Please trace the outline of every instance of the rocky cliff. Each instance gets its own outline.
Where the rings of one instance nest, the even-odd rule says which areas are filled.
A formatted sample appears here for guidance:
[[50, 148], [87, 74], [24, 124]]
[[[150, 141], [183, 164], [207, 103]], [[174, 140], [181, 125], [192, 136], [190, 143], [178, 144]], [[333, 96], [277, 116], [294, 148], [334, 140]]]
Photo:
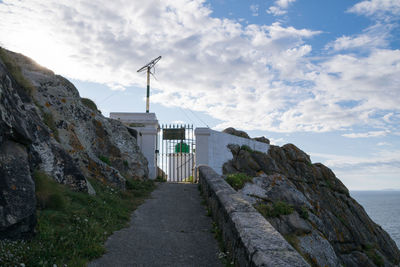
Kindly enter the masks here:
[[294, 145], [288, 144], [281, 147], [271, 146], [267, 154], [253, 151], [247, 147], [240, 147], [236, 145], [228, 145], [233, 155], [232, 160], [224, 164], [224, 173], [244, 173], [253, 178], [238, 191], [259, 210], [267, 219], [312, 266], [393, 266], [400, 263], [400, 253], [395, 243], [385, 231], [371, 220], [363, 208], [350, 195], [348, 190], [329, 168], [319, 163], [312, 164], [309, 156]]
[[98, 111], [96, 105], [88, 99], [82, 99], [74, 85], [64, 78], [38, 65], [27, 57], [0, 48], [0, 213], [0, 238], [19, 238], [31, 235], [35, 224], [35, 192], [34, 175], [35, 171], [43, 171], [60, 183], [68, 185], [74, 190], [95, 194], [87, 178], [97, 179], [123, 189], [126, 179], [144, 179], [148, 177], [147, 161], [138, 148], [133, 132], [117, 121], [106, 118]]

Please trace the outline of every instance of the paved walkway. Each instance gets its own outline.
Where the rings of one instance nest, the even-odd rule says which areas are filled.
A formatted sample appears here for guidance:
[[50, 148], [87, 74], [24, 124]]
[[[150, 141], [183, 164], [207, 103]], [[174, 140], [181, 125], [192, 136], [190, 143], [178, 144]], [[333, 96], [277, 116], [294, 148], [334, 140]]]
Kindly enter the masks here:
[[206, 216], [205, 207], [201, 205], [201, 198], [196, 184], [184, 184], [160, 183], [149, 199], [136, 210], [132, 215], [130, 226], [114, 233], [106, 242], [107, 253], [100, 258], [90, 263], [89, 267], [100, 266], [207, 266], [222, 266], [218, 256], [218, 245], [211, 232], [212, 226], [211, 218]]

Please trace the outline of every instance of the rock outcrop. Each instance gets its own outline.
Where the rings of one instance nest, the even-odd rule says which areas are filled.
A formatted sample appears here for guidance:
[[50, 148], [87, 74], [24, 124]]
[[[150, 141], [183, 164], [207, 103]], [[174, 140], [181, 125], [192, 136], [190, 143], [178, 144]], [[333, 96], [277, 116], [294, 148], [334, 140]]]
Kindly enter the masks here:
[[64, 78], [38, 65], [27, 57], [0, 48], [0, 208], [0, 238], [19, 238], [31, 235], [35, 224], [35, 187], [33, 173], [37, 170], [43, 171], [60, 183], [68, 185], [74, 190], [94, 193], [87, 178], [93, 178], [124, 189], [126, 179], [146, 179], [148, 175], [147, 161], [140, 151], [132, 132], [120, 122], [106, 118], [95, 108], [82, 100], [73, 84]]
[[268, 144], [270, 144], [270, 140], [268, 139], [264, 136], [259, 137], [251, 138], [250, 137], [246, 132], [239, 130], [236, 129], [232, 127], [228, 127], [221, 132], [228, 134], [229, 134], [240, 137], [248, 139], [252, 139], [256, 141]]
[[272, 146], [267, 154], [245, 150], [236, 145], [229, 146], [234, 158], [223, 166], [224, 171], [245, 173], [253, 177], [252, 183], [247, 183], [240, 191], [292, 245], [310, 263], [315, 266], [394, 266], [400, 262], [400, 253], [395, 243], [385, 231], [371, 220], [363, 208], [350, 195], [348, 190], [329, 168], [319, 163], [312, 164], [308, 155], [292, 144], [287, 144], [282, 147]]

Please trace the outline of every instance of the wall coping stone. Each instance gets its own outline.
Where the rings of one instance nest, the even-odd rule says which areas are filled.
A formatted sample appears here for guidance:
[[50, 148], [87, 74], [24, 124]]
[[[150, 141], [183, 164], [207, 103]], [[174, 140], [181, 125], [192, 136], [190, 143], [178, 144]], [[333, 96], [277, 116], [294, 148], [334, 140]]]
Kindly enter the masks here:
[[210, 167], [205, 165], [201, 165], [197, 167], [199, 180], [202, 191], [211, 210], [213, 218], [222, 232], [222, 237], [227, 250], [233, 255], [234, 261], [236, 266], [272, 266], [276, 267], [291, 266], [310, 266], [303, 258], [259, 212], [237, 192], [219, 175]]

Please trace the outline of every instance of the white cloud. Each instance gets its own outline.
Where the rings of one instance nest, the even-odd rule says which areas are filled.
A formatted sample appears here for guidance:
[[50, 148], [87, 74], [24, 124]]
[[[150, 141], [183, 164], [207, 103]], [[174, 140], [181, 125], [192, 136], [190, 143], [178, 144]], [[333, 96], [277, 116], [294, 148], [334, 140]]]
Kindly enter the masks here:
[[325, 49], [332, 49], [336, 51], [351, 49], [360, 49], [367, 50], [381, 48], [385, 48], [389, 46], [390, 31], [393, 27], [390, 25], [378, 23], [364, 30], [363, 29], [363, 33], [352, 36], [343, 36], [338, 38], [333, 42], [327, 44]]
[[348, 11], [351, 12], [362, 15], [368, 15], [366, 16], [376, 15], [381, 17], [388, 18], [385, 14], [390, 14], [395, 16], [390, 18], [396, 18], [399, 19], [400, 9], [400, 1], [396, 0], [365, 0], [367, 1], [362, 1], [358, 3], [349, 9]]
[[[276, 22], [269, 25], [252, 25], [244, 26], [234, 20], [213, 18], [204, 0], [151, 0], [144, 2], [121, 0], [112, 1], [64, 0], [53, 1], [25, 0], [20, 1], [4, 0], [0, 7], [0, 40], [7, 48], [26, 54], [60, 74], [81, 80], [101, 83], [120, 90], [132, 85], [144, 87], [145, 76], [135, 71], [153, 58], [162, 55], [162, 59], [157, 65], [157, 80], [152, 80], [153, 88], [152, 102], [204, 112], [223, 122], [217, 127], [224, 128], [231, 126], [246, 130], [265, 130], [279, 132], [344, 130], [356, 125], [366, 125], [382, 129], [391, 128], [391, 132], [399, 132], [399, 119], [388, 114], [399, 114], [400, 107], [400, 50], [378, 47], [362, 57], [351, 54], [333, 54], [315, 64], [310, 57], [313, 48], [306, 41], [322, 32], [285, 26]], [[275, 6], [286, 10], [293, 1], [276, 1]], [[356, 43], [362, 46], [369, 42], [355, 41], [359, 36], [354, 36], [346, 43]], [[356, 47], [342, 42], [341, 47]]]
[[[378, 190], [392, 188], [400, 189], [400, 181], [399, 177], [400, 169], [399, 150], [385, 150], [381, 151], [378, 151], [373, 155], [363, 157], [351, 156], [347, 156], [332, 154], [310, 153], [311, 157], [319, 157], [325, 159], [323, 163], [334, 171], [337, 177], [342, 180], [343, 183], [352, 190]], [[380, 179], [377, 177], [383, 177]]]
[[281, 145], [285, 144], [286, 140], [285, 142], [284, 138], [270, 138], [270, 141], [271, 145]]
[[334, 154], [316, 153], [310, 153], [310, 155], [316, 157], [325, 158], [324, 164], [330, 167], [339, 169], [344, 169], [368, 166], [372, 167], [379, 165], [389, 165], [396, 166], [396, 169], [400, 169], [400, 160], [398, 156], [400, 154], [400, 150], [384, 150], [380, 151], [376, 151], [374, 155], [367, 156], [363, 157], [353, 156], [338, 155]]
[[389, 133], [386, 131], [369, 131], [371, 132], [361, 133], [357, 133], [343, 134], [342, 136], [350, 138], [363, 138], [376, 137], [380, 137], [385, 136]]
[[381, 142], [377, 143], [377, 146], [391, 146], [391, 144], [387, 142]]
[[258, 13], [259, 9], [259, 5], [255, 4], [251, 4], [253, 5], [250, 5], [250, 9], [252, 13], [252, 16], [256, 16], [260, 15]]
[[289, 4], [294, 2], [297, 0], [278, 0], [276, 1], [275, 1], [273, 6], [269, 7], [269, 8], [267, 11], [268, 14], [273, 14], [271, 15], [278, 16], [283, 15], [287, 13], [287, 10], [289, 6]]

